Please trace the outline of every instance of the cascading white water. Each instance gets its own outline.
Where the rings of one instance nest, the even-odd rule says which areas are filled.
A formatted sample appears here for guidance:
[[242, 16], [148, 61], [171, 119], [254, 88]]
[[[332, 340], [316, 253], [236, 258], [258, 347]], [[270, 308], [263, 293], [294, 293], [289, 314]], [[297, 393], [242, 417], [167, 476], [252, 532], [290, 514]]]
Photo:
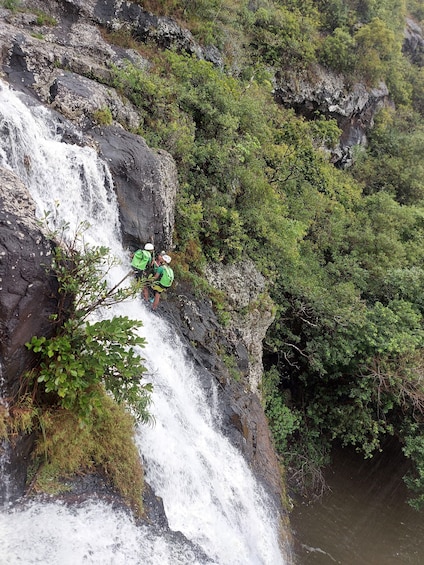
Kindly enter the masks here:
[[[9, 457], [10, 451], [10, 447], [9, 443], [5, 440], [0, 440], [0, 477], [2, 482], [2, 486], [3, 496], [6, 501], [9, 499], [10, 493], [10, 480], [7, 469], [10, 461]], [[4, 385], [4, 379], [2, 369], [2, 365], [0, 361], [0, 411], [4, 410], [7, 414], [8, 408], [8, 404], [7, 400], [3, 397]]]
[[[144, 462], [146, 479], [163, 501], [170, 528], [183, 534], [188, 542], [148, 527], [137, 527], [129, 515], [95, 501], [73, 508], [57, 503], [38, 503], [2, 510], [0, 516], [0, 531], [6, 543], [0, 546], [0, 563], [41, 563], [45, 565], [91, 563], [172, 565], [190, 563], [215, 563], [219, 565], [279, 565], [285, 562], [279, 543], [279, 524], [271, 502], [240, 454], [220, 432], [216, 404], [216, 391], [205, 393], [194, 368], [185, 356], [184, 349], [170, 325], [149, 310], [141, 301], [136, 300], [116, 307], [104, 315], [126, 315], [143, 321], [142, 335], [146, 337], [147, 345], [141, 352], [154, 386], [152, 410], [156, 425], [139, 427], [135, 439]], [[120, 281], [128, 271], [129, 258], [120, 241], [117, 207], [111, 177], [106, 166], [93, 150], [63, 143], [49, 111], [40, 107], [28, 107], [4, 83], [0, 82], [0, 165], [12, 168], [28, 186], [40, 215], [49, 210], [60, 221], [67, 221], [74, 231], [83, 219], [91, 225], [85, 238], [97, 245], [105, 245], [111, 249], [111, 254], [121, 260], [122, 266], [115, 269], [113, 282]], [[200, 548], [209, 559], [196, 554], [195, 547]]]

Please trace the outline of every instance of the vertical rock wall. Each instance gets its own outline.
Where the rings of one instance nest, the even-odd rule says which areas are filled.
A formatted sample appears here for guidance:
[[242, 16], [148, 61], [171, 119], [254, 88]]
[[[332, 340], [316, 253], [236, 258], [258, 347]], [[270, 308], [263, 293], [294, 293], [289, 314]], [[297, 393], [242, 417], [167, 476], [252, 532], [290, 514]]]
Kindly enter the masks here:
[[[41, 231], [35, 219], [35, 208], [25, 187], [13, 173], [6, 169], [0, 167], [0, 366], [1, 372], [0, 393], [2, 409], [7, 412], [9, 403], [15, 398], [22, 384], [22, 375], [33, 366], [34, 356], [24, 345], [35, 335], [51, 335], [52, 327], [49, 316], [56, 312], [57, 298], [57, 282], [48, 272], [50, 263], [51, 249], [50, 244]], [[27, 436], [18, 436], [13, 441], [13, 445], [3, 444], [0, 455], [3, 459], [3, 472], [0, 478], [0, 501], [6, 497], [15, 498], [23, 492], [26, 476], [26, 465], [32, 446], [32, 438]]]

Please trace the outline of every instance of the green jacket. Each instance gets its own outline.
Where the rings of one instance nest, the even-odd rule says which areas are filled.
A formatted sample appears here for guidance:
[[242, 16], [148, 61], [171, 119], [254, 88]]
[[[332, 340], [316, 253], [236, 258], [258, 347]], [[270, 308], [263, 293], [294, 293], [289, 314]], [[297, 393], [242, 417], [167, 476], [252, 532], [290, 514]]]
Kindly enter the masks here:
[[136, 251], [132, 260], [131, 265], [135, 268], [139, 270], [144, 270], [149, 263], [150, 263], [152, 258], [151, 253], [147, 250], [142, 250], [140, 249]]

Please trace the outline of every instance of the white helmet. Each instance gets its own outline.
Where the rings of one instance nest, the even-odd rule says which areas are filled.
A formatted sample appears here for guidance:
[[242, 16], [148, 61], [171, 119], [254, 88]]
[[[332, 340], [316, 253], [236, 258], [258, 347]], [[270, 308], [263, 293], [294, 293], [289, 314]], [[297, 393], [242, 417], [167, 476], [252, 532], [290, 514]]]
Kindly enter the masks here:
[[162, 256], [163, 260], [167, 263], [170, 263], [171, 261], [171, 257], [169, 255], [165, 254], [163, 255]]
[[152, 243], [146, 243], [144, 247], [144, 249], [150, 251], [154, 250], [154, 247]]

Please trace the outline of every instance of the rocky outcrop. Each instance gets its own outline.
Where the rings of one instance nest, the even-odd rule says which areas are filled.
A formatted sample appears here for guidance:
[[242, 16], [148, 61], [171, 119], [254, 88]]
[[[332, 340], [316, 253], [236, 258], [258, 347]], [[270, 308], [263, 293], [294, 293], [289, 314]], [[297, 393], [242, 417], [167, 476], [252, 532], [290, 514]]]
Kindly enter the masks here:
[[68, 71], [64, 71], [51, 82], [45, 84], [43, 88], [38, 90], [41, 98], [68, 119], [85, 131], [96, 125], [96, 114], [103, 111], [109, 111], [112, 119], [120, 124], [125, 128], [131, 130], [136, 130], [140, 124], [140, 115], [129, 101], [120, 97], [116, 91], [93, 80]]
[[223, 385], [225, 392], [232, 401], [222, 406], [227, 406], [225, 422], [231, 432], [230, 436], [235, 444], [245, 456], [255, 473], [267, 490], [272, 495], [275, 504], [282, 514], [284, 513], [282, 506], [283, 489], [281, 471], [270, 436], [268, 425], [262, 406], [257, 395], [248, 393], [236, 382], [229, 380]]
[[[226, 374], [233, 373], [233, 377], [240, 379], [244, 388], [260, 396], [260, 385], [263, 373], [262, 346], [266, 333], [274, 318], [273, 304], [267, 292], [265, 279], [257, 270], [252, 261], [248, 260], [233, 265], [211, 264], [205, 267], [204, 274], [211, 286], [224, 292], [229, 319], [224, 323], [220, 323], [210, 300], [200, 300], [194, 296], [193, 291], [188, 284], [177, 280], [168, 294], [174, 296], [172, 313], [170, 320], [179, 319], [179, 326], [185, 339], [192, 347], [194, 356], [200, 365], [213, 371], [217, 376], [222, 372]], [[165, 301], [165, 311], [169, 311], [172, 307]]]
[[[382, 82], [376, 87], [372, 88], [360, 82], [349, 84], [345, 76], [331, 71], [319, 65], [313, 67], [299, 73], [283, 72], [276, 72], [274, 79], [274, 96], [277, 102], [288, 108], [292, 108], [299, 114], [310, 120], [315, 119], [316, 115], [322, 115], [326, 117], [335, 119], [342, 132], [338, 145], [331, 150], [332, 162], [339, 167], [347, 167], [353, 163], [353, 147], [359, 145], [366, 146], [368, 133], [373, 128], [375, 115], [385, 106], [393, 106], [386, 83]], [[424, 66], [424, 40], [422, 28], [412, 19], [406, 18], [403, 44], [402, 49], [414, 64]]]
[[383, 82], [376, 88], [369, 88], [360, 82], [349, 86], [344, 76], [327, 70], [319, 66], [315, 66], [313, 70], [297, 74], [292, 73], [276, 74], [274, 89], [274, 94], [276, 101], [286, 107], [294, 108], [297, 113], [302, 115], [309, 119], [314, 119], [317, 114], [335, 119], [342, 132], [338, 146], [332, 152], [332, 162], [341, 167], [349, 166], [352, 162], [352, 147], [356, 145], [367, 145], [367, 134], [374, 124], [374, 118], [380, 109], [391, 104], [387, 87]]
[[274, 319], [271, 301], [265, 291], [266, 285], [265, 279], [257, 270], [252, 261], [248, 260], [243, 262], [231, 265], [214, 264], [206, 267], [205, 276], [212, 286], [224, 292], [229, 304], [230, 323], [226, 329], [226, 335], [229, 341], [233, 346], [236, 356], [239, 360], [238, 368], [249, 384], [249, 389], [259, 394], [259, 388], [262, 378], [263, 371], [262, 356], [262, 344], [268, 329]]
[[189, 30], [183, 28], [172, 18], [155, 15], [144, 10], [139, 4], [128, 2], [122, 2], [114, 0], [106, 0], [95, 4], [93, 15], [98, 23], [112, 30], [119, 30], [124, 29], [129, 30], [134, 38], [144, 43], [152, 42], [164, 49], [170, 49], [195, 55], [196, 57], [210, 61], [219, 66], [223, 65], [222, 57], [218, 49], [212, 46], [202, 47], [195, 40]]
[[407, 18], [404, 34], [403, 51], [410, 59], [413, 63], [421, 67], [424, 66], [424, 42], [423, 31], [420, 25], [410, 18]]
[[[26, 11], [13, 13], [0, 7], [0, 41], [3, 46], [2, 52], [3, 64], [11, 82], [18, 88], [28, 87], [35, 89], [43, 100], [47, 101], [50, 95], [50, 87], [63, 70], [107, 83], [110, 76], [111, 64], [120, 67], [128, 61], [141, 69], [150, 64], [135, 51], [110, 44], [102, 38], [102, 29], [127, 35], [143, 42], [153, 42], [159, 46], [189, 53], [218, 65], [223, 66], [222, 57], [218, 49], [212, 46], [202, 47], [195, 41], [191, 33], [169, 18], [156, 16], [142, 9], [140, 4], [115, 0], [88, 0], [84, 2], [77, 0], [25, 0]], [[56, 21], [56, 25], [44, 25], [37, 16], [36, 10], [49, 16]], [[112, 108], [119, 110], [120, 102], [118, 97], [110, 90], [102, 95], [107, 100], [112, 95]]]

